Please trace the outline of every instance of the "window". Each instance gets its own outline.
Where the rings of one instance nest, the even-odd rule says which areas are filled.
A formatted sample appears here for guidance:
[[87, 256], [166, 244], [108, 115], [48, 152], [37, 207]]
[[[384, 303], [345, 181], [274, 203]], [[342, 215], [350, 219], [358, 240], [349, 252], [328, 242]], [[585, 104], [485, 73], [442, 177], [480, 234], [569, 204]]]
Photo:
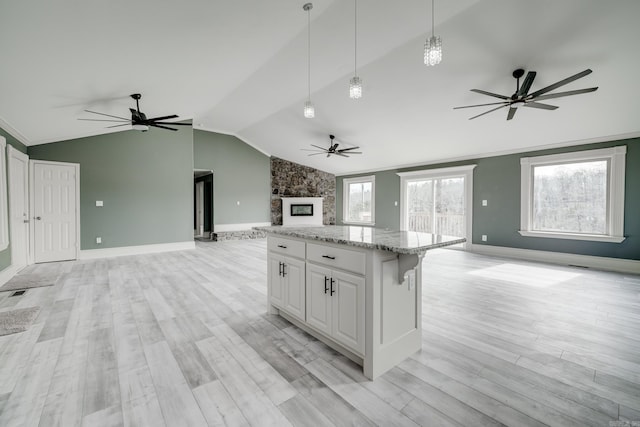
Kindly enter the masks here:
[[454, 167], [398, 173], [401, 179], [401, 230], [424, 232], [443, 235], [465, 237], [470, 242], [472, 217], [471, 207], [472, 203], [473, 171], [476, 165]]
[[375, 225], [375, 220], [374, 214], [375, 210], [375, 176], [364, 176], [366, 177], [348, 178], [343, 179], [343, 223], [350, 224]]
[[525, 236], [613, 242], [623, 242], [624, 210], [624, 187], [626, 146], [527, 158], [521, 158], [521, 235]]

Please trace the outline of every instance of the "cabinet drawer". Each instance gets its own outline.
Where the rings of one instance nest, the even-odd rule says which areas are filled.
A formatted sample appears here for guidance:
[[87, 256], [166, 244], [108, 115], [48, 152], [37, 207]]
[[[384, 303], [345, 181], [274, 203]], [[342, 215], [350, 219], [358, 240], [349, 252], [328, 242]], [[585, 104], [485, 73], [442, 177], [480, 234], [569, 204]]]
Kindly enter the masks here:
[[365, 268], [366, 260], [365, 253], [355, 250], [343, 249], [330, 246], [308, 243], [307, 246], [307, 260], [317, 263], [363, 275], [365, 274]]
[[303, 259], [305, 258], [305, 242], [291, 239], [284, 238], [280, 237], [268, 236], [268, 250], [271, 251], [276, 252]]

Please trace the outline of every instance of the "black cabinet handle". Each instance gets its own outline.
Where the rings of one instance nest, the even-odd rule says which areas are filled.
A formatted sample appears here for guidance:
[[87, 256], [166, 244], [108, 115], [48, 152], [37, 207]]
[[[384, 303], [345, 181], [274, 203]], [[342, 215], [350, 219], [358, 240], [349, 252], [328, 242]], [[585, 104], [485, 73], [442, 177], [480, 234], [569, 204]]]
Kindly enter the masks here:
[[280, 248], [286, 249], [288, 247], [284, 245], [276, 245]]
[[327, 283], [329, 279], [326, 275], [324, 279], [324, 283], [325, 289], [324, 287], [324, 292], [326, 295], [329, 290], [328, 284]]
[[330, 280], [331, 289], [330, 290], [330, 294], [331, 296], [335, 293], [334, 286], [333, 286], [335, 282], [335, 281], [332, 277]]
[[283, 274], [283, 263], [281, 262], [279, 262], [279, 276], [282, 276]]
[[335, 260], [335, 256], [326, 255], [322, 255], [323, 258], [332, 259], [330, 260]]
[[282, 265], [282, 277], [285, 277], [286, 276], [286, 272], [285, 267], [286, 269], [286, 265], [284, 262]]

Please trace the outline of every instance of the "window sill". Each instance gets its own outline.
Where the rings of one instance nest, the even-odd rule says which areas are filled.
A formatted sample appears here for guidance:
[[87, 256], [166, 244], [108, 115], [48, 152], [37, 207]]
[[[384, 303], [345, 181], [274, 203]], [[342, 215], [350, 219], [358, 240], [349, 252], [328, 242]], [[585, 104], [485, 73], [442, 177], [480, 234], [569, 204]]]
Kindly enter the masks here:
[[526, 237], [552, 238], [557, 239], [577, 240], [586, 241], [607, 242], [614, 243], [621, 243], [627, 238], [623, 236], [597, 235], [551, 232], [518, 230], [519, 234]]

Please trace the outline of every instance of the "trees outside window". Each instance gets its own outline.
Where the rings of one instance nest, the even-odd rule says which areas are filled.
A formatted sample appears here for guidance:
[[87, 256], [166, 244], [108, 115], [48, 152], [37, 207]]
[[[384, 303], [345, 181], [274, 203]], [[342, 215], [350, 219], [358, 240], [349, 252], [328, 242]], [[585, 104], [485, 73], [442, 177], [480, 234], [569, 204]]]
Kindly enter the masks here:
[[343, 179], [343, 222], [349, 224], [353, 224], [374, 225], [375, 207], [375, 176], [366, 176], [368, 177], [348, 178]]
[[624, 185], [626, 146], [526, 158], [521, 158], [521, 225], [520, 234], [524, 236], [612, 242], [620, 242], [624, 240]]

